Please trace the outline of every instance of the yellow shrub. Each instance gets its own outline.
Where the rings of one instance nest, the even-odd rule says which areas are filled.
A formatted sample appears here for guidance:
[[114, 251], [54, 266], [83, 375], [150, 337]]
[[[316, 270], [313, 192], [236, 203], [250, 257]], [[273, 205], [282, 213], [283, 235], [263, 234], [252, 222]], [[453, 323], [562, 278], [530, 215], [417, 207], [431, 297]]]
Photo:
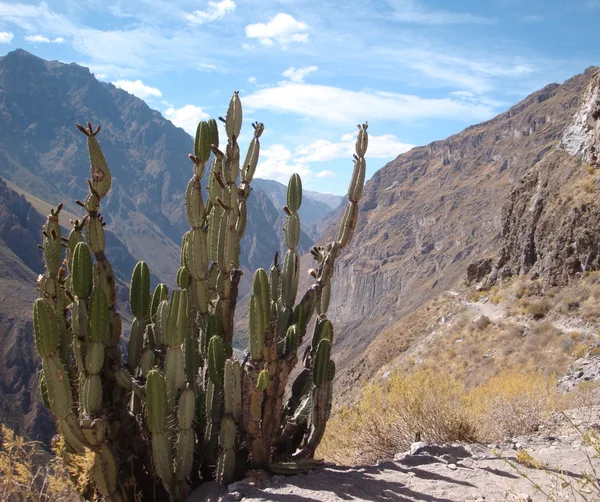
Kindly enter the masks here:
[[578, 343], [573, 349], [572, 356], [576, 359], [582, 358], [586, 356], [589, 351], [591, 347], [586, 343], [581, 342], [583, 343]]
[[346, 465], [369, 464], [379, 460], [391, 458], [394, 454], [407, 450], [417, 434], [423, 441], [439, 443], [454, 441], [496, 441], [508, 436], [514, 436], [532, 433], [557, 405], [556, 382], [554, 376], [545, 376], [540, 372], [506, 371], [467, 392], [459, 379], [441, 371], [426, 370], [420, 369], [411, 374], [396, 372], [382, 385], [371, 384], [365, 387], [358, 403], [343, 407], [329, 419], [325, 435], [317, 453], [330, 461]]
[[527, 434], [536, 430], [546, 416], [555, 408], [557, 401], [557, 394], [555, 389], [556, 381], [555, 376], [547, 376], [540, 372], [505, 371], [492, 378], [486, 383], [475, 388], [467, 397], [467, 405], [473, 419], [478, 425], [478, 430], [482, 439], [491, 441], [508, 436], [515, 436]]
[[471, 300], [472, 302], [476, 302], [478, 301], [486, 295], [486, 293], [481, 291], [473, 291], [471, 295]]
[[516, 459], [518, 463], [526, 467], [532, 467], [537, 469], [541, 469], [545, 467], [543, 463], [534, 457], [529, 453], [523, 449], [519, 449], [516, 454]]
[[526, 306], [526, 310], [527, 314], [532, 316], [535, 319], [541, 319], [549, 312], [551, 308], [551, 304], [546, 298], [542, 298], [533, 301]]
[[0, 425], [0, 499], [4, 502], [22, 501], [33, 502], [62, 502], [80, 500], [70, 482], [66, 471], [59, 461], [54, 458], [48, 461], [49, 454], [43, 451], [38, 443], [26, 441], [4, 425]]
[[372, 463], [378, 460], [391, 457], [396, 453], [407, 449], [418, 433], [423, 441], [440, 442], [474, 439], [474, 431], [468, 421], [461, 404], [464, 389], [457, 379], [428, 370], [420, 370], [410, 375], [398, 372], [392, 375], [385, 388], [371, 384], [365, 388], [361, 399], [357, 405], [344, 407], [328, 422], [325, 436], [321, 444], [318, 454], [323, 455], [330, 461], [346, 464]]

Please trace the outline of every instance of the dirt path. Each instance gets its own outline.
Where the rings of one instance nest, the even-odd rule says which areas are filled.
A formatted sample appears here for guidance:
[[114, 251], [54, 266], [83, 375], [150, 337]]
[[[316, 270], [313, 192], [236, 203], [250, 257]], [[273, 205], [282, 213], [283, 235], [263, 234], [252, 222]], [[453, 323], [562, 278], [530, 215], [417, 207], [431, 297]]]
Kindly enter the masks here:
[[479, 315], [484, 315], [492, 321], [500, 320], [506, 318], [506, 315], [504, 310], [501, 306], [490, 303], [473, 302], [461, 301], [460, 304], [474, 311]]
[[[600, 461], [593, 457], [593, 451], [584, 445], [581, 437], [564, 417], [556, 416], [553, 422], [536, 435], [510, 439], [497, 445], [461, 444], [438, 446], [415, 442], [409, 452], [397, 455], [395, 460], [383, 462], [378, 465], [352, 468], [336, 466], [318, 468], [307, 474], [290, 477], [275, 476], [269, 480], [246, 479], [229, 486], [227, 494], [222, 497], [213, 492], [212, 499], [208, 491], [192, 495], [188, 502], [242, 500], [246, 502], [322, 502], [345, 501], [385, 502], [404, 501], [455, 502], [474, 501], [485, 502], [526, 501], [539, 502], [548, 500], [548, 495], [554, 495], [558, 501], [578, 501], [583, 499], [570, 492], [568, 487], [560, 488], [560, 475], [574, 483], [580, 478], [582, 471], [591, 470], [590, 461], [595, 469], [600, 469]], [[600, 407], [583, 410], [573, 410], [567, 413], [575, 423], [590, 427], [599, 423]], [[546, 467], [542, 469], [527, 468], [517, 463], [516, 454], [521, 448]], [[513, 464], [532, 480], [529, 481], [506, 462]], [[532, 483], [539, 484], [546, 494], [536, 490]], [[599, 500], [596, 495], [587, 500]]]
[[[556, 315], [543, 319], [548, 322], [555, 328], [565, 333], [577, 332], [585, 336], [592, 336], [598, 333], [600, 326], [596, 323], [591, 322], [575, 317], [560, 315]], [[484, 315], [494, 322], [498, 320], [508, 319], [505, 309], [500, 305], [495, 305], [489, 302], [473, 302], [462, 300], [458, 303], [473, 311], [478, 315]], [[526, 319], [510, 318], [513, 323], [526, 327], [531, 325], [531, 319]], [[449, 291], [449, 294], [457, 293]]]

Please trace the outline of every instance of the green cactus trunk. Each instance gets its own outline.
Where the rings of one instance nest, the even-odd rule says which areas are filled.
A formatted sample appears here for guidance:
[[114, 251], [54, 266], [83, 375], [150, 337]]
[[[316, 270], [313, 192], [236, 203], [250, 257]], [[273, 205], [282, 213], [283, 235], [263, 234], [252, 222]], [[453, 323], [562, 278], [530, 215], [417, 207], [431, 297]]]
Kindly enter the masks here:
[[[202, 121], [198, 126], [191, 159], [194, 169], [184, 197], [190, 230], [183, 236], [176, 290], [170, 294], [163, 283], [151, 294], [149, 268], [139, 261], [132, 274], [129, 302], [133, 317], [125, 366], [120, 362], [121, 320], [118, 314], [114, 274], [105, 253], [104, 222], [99, 209], [113, 181], [97, 137], [99, 128], [77, 126], [87, 137], [91, 168], [88, 197], [78, 204], [87, 211], [83, 219], [75, 221], [67, 242], [66, 265], [64, 269], [59, 215], [62, 205], [52, 210], [42, 232], [46, 272], [40, 281], [40, 297], [34, 304], [35, 343], [42, 359], [40, 387], [44, 402], [54, 414], [66, 448], [63, 453], [77, 480], [85, 480], [87, 495], [113, 502], [141, 500], [183, 500], [200, 481], [212, 478], [227, 484], [249, 469], [263, 468], [278, 472], [295, 472], [309, 467], [330, 415], [335, 366], [331, 358], [333, 327], [327, 316], [335, 261], [355, 231], [366, 169], [367, 125], [359, 126], [354, 169], [348, 193], [348, 202], [337, 240], [311, 251], [318, 265], [310, 272], [315, 281], [298, 302], [300, 220], [298, 214], [302, 201], [302, 185], [299, 175], [291, 176], [287, 193], [285, 239], [287, 249], [280, 267], [277, 252], [269, 274], [261, 268], [255, 272], [248, 317], [249, 353], [242, 363], [233, 357], [232, 340], [240, 276], [240, 244], [247, 224], [247, 202], [259, 157], [263, 123], [253, 123], [254, 133], [242, 165], [237, 141], [242, 126], [242, 108], [238, 93], [234, 93], [224, 119], [227, 143], [221, 152], [216, 120]], [[298, 361], [298, 351], [315, 310], [318, 316], [313, 335], [288, 401], [283, 404], [289, 378]], [[91, 452], [94, 460], [86, 473], [71, 455]], [[200, 182], [212, 152], [207, 195]]]

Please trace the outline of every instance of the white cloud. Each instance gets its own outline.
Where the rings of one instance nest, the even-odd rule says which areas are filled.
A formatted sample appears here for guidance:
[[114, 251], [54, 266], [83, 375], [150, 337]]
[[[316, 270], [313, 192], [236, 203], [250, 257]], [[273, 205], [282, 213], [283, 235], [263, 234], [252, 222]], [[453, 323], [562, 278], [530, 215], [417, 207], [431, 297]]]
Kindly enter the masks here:
[[50, 39], [46, 37], [41, 35], [32, 35], [30, 36], [26, 36], [24, 37], [26, 41], [34, 43], [50, 43]]
[[318, 66], [309, 66], [296, 69], [292, 66], [287, 69], [282, 75], [292, 82], [296, 83], [300, 83], [304, 82], [305, 76], [309, 74], [318, 70]]
[[258, 164], [256, 173], [256, 177], [276, 180], [286, 185], [292, 173], [297, 173], [303, 178], [309, 178], [312, 174], [309, 168], [305, 163], [297, 161], [291, 151], [281, 144], [276, 144], [266, 148], [261, 148], [261, 158], [263, 161]]
[[212, 64], [203, 63], [199, 65], [198, 64], [197, 70], [200, 71], [204, 71], [208, 72], [216, 70], [216, 66]]
[[203, 111], [201, 107], [189, 104], [187, 104], [182, 107], [177, 109], [173, 107], [170, 107], [162, 113], [163, 115], [175, 125], [182, 128], [191, 135], [195, 136], [198, 124], [201, 120], [205, 120], [209, 118], [209, 115]]
[[[324, 162], [339, 158], [351, 158], [355, 148], [356, 133], [343, 135], [339, 142], [332, 142], [325, 140], [319, 140], [307, 145], [302, 145], [295, 149], [295, 155], [302, 163], [319, 162]], [[368, 158], [394, 158], [398, 155], [407, 151], [415, 146], [401, 141], [394, 135], [390, 134], [382, 135], [378, 136], [370, 134], [369, 137]]]
[[254, 77], [249, 77], [248, 80], [249, 83], [254, 84], [257, 82], [256, 78]]
[[245, 29], [246, 37], [258, 39], [262, 45], [271, 46], [276, 42], [281, 45], [285, 46], [292, 42], [306, 43], [308, 39], [308, 27], [306, 23], [296, 20], [293, 16], [283, 13], [279, 13], [267, 23], [259, 23], [247, 25]]
[[[130, 24], [127, 28], [100, 30], [81, 23], [74, 17], [60, 14], [43, 1], [35, 5], [24, 3], [10, 3], [0, 0], [0, 19], [2, 23], [13, 24], [31, 36], [41, 32], [50, 40], [62, 39], [71, 41], [73, 48], [80, 54], [85, 55], [87, 60], [77, 61], [85, 66], [96, 67], [96, 71], [110, 75], [111, 79], [138, 77], [143, 71], [160, 69], [165, 72], [173, 70], [193, 69], [206, 62], [202, 53], [195, 50], [198, 46], [210, 46], [214, 41], [214, 37], [205, 30], [184, 29], [174, 32], [163, 28], [165, 22], [182, 15], [172, 0], [167, 7], [153, 8], [153, 15], [146, 16], [141, 6], [134, 13], [139, 22]], [[168, 3], [152, 0], [153, 6]], [[188, 54], [182, 61], [180, 54]]]
[[285, 82], [274, 87], [259, 89], [244, 97], [244, 105], [253, 110], [264, 109], [276, 112], [291, 113], [322, 121], [344, 124], [361, 122], [365, 120], [382, 120], [405, 121], [432, 118], [472, 120], [485, 120], [497, 114], [494, 107], [490, 102], [465, 101], [456, 97], [438, 98], [423, 98], [418, 96], [379, 91], [353, 91], [330, 86], [292, 83]]
[[494, 20], [477, 16], [467, 13], [454, 13], [446, 11], [432, 9], [423, 5], [417, 0], [391, 0], [392, 7], [394, 8], [393, 19], [407, 23], [434, 25], [475, 23], [480, 24], [493, 22]]
[[456, 55], [457, 51], [442, 47], [426, 49], [411, 49], [397, 50], [381, 47], [375, 50], [373, 54], [374, 58], [387, 61], [396, 67], [401, 66], [407, 67], [429, 77], [424, 83], [428, 85], [451, 85], [460, 89], [467, 89], [479, 93], [487, 92], [497, 87], [499, 78], [515, 78], [521, 80], [535, 72], [537, 68], [532, 65], [507, 57], [500, 58], [469, 55], [463, 57]]
[[57, 37], [51, 40], [51, 39], [45, 36], [37, 34], [38, 35], [32, 35], [26, 36], [24, 37], [26, 41], [33, 43], [64, 43], [65, 39], [62, 37]]
[[520, 19], [520, 22], [525, 23], [538, 23], [544, 20], [544, 16], [535, 14], [533, 15], [527, 15]]
[[[335, 178], [335, 173], [330, 170], [320, 170], [314, 173], [311, 167], [313, 163], [330, 161], [336, 159], [343, 158], [351, 160], [357, 133], [344, 134], [338, 143], [325, 140], [317, 140], [312, 143], [298, 146], [293, 152], [283, 144], [277, 144], [261, 149], [261, 161], [257, 168], [257, 177], [276, 180], [286, 184], [291, 174], [297, 173], [307, 180], [314, 178]], [[411, 149], [413, 145], [401, 142], [395, 135], [389, 134], [378, 136], [369, 135], [369, 144], [368, 157], [391, 159]]]
[[[370, 135], [369, 140], [368, 155], [372, 158], [394, 158], [400, 154], [408, 151], [414, 147], [414, 145], [400, 141], [394, 134], [385, 134], [380, 136]], [[355, 138], [353, 138], [352, 147], [354, 149]]]
[[186, 19], [192, 23], [197, 24], [201, 24], [221, 19], [229, 12], [233, 12], [236, 8], [236, 4], [231, 0], [223, 0], [219, 2], [209, 1], [207, 9], [203, 10], [197, 10], [190, 14], [185, 15]]
[[14, 34], [11, 32], [0, 32], [0, 43], [6, 43], [10, 44], [12, 41], [14, 37]]
[[156, 97], [162, 97], [162, 94], [160, 90], [146, 85], [140, 80], [131, 81], [129, 80], [119, 80], [112, 82], [115, 86], [128, 92], [142, 99], [146, 99]]

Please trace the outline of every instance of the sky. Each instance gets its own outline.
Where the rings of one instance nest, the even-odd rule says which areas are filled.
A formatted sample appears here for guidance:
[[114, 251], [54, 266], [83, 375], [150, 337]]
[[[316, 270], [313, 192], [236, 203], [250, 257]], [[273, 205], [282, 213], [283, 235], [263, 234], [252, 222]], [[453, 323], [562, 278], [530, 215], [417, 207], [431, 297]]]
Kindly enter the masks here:
[[78, 63], [89, 68], [100, 81], [109, 82], [141, 98], [177, 126], [193, 134], [199, 120], [224, 115], [232, 92], [239, 91], [245, 117], [240, 141], [243, 159], [254, 121], [265, 123], [258, 176], [286, 183], [292, 172], [299, 172], [307, 189], [345, 195], [352, 170], [353, 143], [359, 122], [369, 121], [370, 140], [367, 155], [367, 177], [411, 147], [442, 139], [473, 124], [489, 119], [550, 82], [561, 82], [593, 65], [600, 66], [600, 46], [595, 35], [600, 24], [600, 0], [97, 0], [0, 1], [0, 56], [20, 47], [44, 59]]

